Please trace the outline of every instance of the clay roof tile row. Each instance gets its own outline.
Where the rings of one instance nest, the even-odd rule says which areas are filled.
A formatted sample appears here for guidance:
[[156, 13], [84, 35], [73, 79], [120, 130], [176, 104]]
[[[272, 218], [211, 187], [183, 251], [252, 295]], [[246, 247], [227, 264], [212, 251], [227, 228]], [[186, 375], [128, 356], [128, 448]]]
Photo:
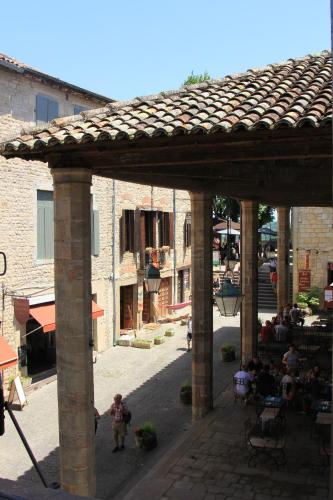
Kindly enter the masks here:
[[155, 137], [185, 134], [206, 134], [232, 132], [241, 129], [250, 130], [258, 128], [299, 127], [306, 125], [317, 127], [328, 125], [332, 117], [331, 104], [332, 100], [331, 81], [331, 55], [329, 51], [324, 51], [319, 54], [307, 56], [301, 59], [291, 59], [283, 63], [270, 65], [261, 69], [253, 69], [241, 74], [229, 75], [222, 79], [209, 81], [196, 85], [186, 86], [177, 91], [163, 92], [157, 95], [138, 97], [130, 101], [114, 102], [96, 110], [85, 111], [79, 116], [56, 119], [43, 129], [34, 130], [2, 145], [0, 151], [7, 156], [43, 152], [61, 147], [62, 144], [127, 140], [138, 140], [143, 137]]

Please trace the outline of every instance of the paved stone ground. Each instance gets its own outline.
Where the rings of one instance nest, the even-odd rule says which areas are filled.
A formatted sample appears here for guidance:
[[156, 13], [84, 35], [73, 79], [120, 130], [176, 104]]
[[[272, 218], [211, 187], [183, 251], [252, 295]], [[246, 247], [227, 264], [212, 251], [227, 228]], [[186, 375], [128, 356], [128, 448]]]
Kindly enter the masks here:
[[229, 389], [217, 398], [215, 410], [199, 423], [195, 424], [182, 440], [178, 442], [141, 482], [136, 485], [127, 495], [118, 497], [124, 500], [139, 500], [148, 498], [152, 500], [268, 500], [278, 498], [298, 500], [324, 500], [328, 498], [328, 467], [323, 467], [316, 438], [311, 437], [311, 423], [306, 415], [300, 415], [288, 410], [287, 415], [287, 443], [286, 448], [287, 464], [278, 470], [268, 459], [258, 461], [256, 467], [248, 467], [248, 454], [243, 434], [243, 424], [245, 419], [251, 417], [254, 424], [255, 418], [254, 407], [249, 406], [245, 407], [239, 402], [234, 403], [232, 389]]
[[[134, 483], [153, 466], [169, 447], [191, 424], [191, 408], [181, 404], [178, 396], [181, 383], [191, 378], [191, 354], [186, 352], [186, 328], [174, 324], [176, 332], [175, 337], [167, 338], [165, 344], [147, 350], [124, 347], [113, 348], [99, 356], [94, 368], [95, 376], [95, 396], [96, 406], [102, 416], [96, 436], [97, 489], [97, 498], [112, 498], [124, 487]], [[54, 380], [28, 395], [29, 404], [21, 411], [14, 412], [49, 484], [58, 480], [58, 435], [56, 381]], [[27, 485], [38, 485], [40, 481], [18, 436], [8, 416], [6, 416], [6, 434], [0, 438], [0, 476], [7, 479], [18, 480]], [[221, 318], [215, 308], [214, 315], [215, 328], [214, 343], [214, 391], [215, 397], [226, 388], [239, 362], [223, 364], [218, 360], [218, 350], [224, 341], [232, 341], [239, 349], [239, 318]], [[107, 411], [116, 392], [122, 392], [132, 412], [133, 419], [127, 440], [127, 447], [124, 453], [112, 454], [111, 421]], [[153, 452], [145, 453], [134, 447], [133, 428], [146, 420], [152, 421], [156, 426], [159, 445]], [[167, 329], [169, 325], [163, 325], [160, 329], [149, 331], [141, 335], [150, 338], [162, 333]]]

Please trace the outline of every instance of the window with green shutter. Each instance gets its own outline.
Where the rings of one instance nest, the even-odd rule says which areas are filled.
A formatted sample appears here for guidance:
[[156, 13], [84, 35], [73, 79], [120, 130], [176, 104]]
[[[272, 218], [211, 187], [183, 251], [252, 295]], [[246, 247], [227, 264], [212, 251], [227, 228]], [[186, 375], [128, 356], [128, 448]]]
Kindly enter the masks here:
[[97, 256], [99, 255], [100, 251], [100, 247], [99, 226], [99, 212], [100, 211], [91, 209], [91, 251], [92, 255]]
[[38, 190], [37, 193], [37, 259], [42, 260], [49, 259], [53, 259], [54, 255], [54, 232], [53, 209], [53, 191], [46, 191]]

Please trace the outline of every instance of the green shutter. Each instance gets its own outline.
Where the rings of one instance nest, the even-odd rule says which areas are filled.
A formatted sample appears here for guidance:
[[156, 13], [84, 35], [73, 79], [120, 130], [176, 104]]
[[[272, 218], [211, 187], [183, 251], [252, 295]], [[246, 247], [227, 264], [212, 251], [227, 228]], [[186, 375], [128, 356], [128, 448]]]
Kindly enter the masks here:
[[41, 95], [37, 95], [36, 98], [36, 121], [37, 123], [42, 122], [47, 122], [47, 116], [48, 112], [47, 99], [45, 96]]
[[42, 207], [38, 206], [37, 211], [37, 259], [44, 259], [45, 257], [45, 246], [44, 229], [45, 225], [44, 218], [44, 207]]
[[48, 206], [44, 208], [45, 239], [45, 259], [53, 259], [54, 255], [54, 231], [53, 208], [53, 201], [52, 204], [48, 202]]
[[100, 252], [99, 229], [99, 211], [97, 210], [93, 210], [93, 222], [92, 227], [93, 225], [92, 245], [93, 245], [92, 252], [94, 256], [98, 256]]
[[37, 193], [37, 259], [52, 259], [54, 256], [54, 232], [53, 209], [53, 192], [47, 191], [42, 191], [38, 190]]

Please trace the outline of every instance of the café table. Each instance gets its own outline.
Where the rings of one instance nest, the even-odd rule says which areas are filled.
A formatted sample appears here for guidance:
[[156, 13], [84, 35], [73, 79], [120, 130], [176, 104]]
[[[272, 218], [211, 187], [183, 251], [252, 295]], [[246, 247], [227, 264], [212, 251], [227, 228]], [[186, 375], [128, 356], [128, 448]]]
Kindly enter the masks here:
[[331, 401], [325, 400], [316, 400], [312, 402], [311, 406], [311, 410], [321, 413], [331, 413]]
[[331, 425], [332, 421], [332, 415], [333, 414], [329, 413], [318, 412], [317, 414], [315, 423], [318, 425]]
[[269, 429], [271, 422], [275, 420], [279, 414], [280, 410], [280, 408], [272, 407], [266, 407], [260, 415], [260, 419], [263, 433], [268, 427]]
[[269, 408], [280, 408], [283, 406], [284, 402], [283, 398], [280, 396], [268, 396], [264, 398], [263, 398], [260, 403], [262, 407]]

